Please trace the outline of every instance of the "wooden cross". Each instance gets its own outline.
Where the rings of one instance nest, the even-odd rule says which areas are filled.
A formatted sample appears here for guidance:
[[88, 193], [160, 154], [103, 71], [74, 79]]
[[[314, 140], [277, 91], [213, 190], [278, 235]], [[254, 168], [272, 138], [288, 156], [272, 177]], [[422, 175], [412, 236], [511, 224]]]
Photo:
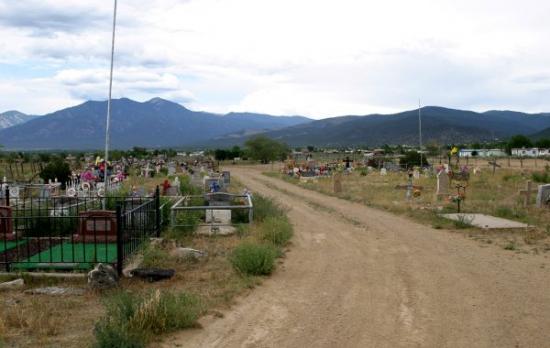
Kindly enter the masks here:
[[496, 167], [500, 168], [502, 166], [498, 164], [497, 164], [496, 160], [491, 161], [487, 162], [491, 165], [492, 165], [493, 169], [493, 176], [495, 173]]
[[537, 191], [532, 188], [532, 181], [527, 181], [526, 189], [525, 190], [521, 190], [520, 189], [519, 194], [525, 197], [524, 198], [523, 206], [526, 207], [529, 205], [530, 205], [531, 199], [531, 195], [532, 193], [536, 193]]

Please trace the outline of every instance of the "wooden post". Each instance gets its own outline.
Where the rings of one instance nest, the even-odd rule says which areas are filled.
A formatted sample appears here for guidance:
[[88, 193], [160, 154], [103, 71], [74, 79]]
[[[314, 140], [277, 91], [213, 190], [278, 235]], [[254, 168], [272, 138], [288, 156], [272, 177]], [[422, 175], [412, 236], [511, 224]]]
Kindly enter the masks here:
[[519, 193], [520, 195], [524, 196], [523, 206], [526, 207], [529, 205], [530, 205], [531, 199], [531, 194], [536, 192], [532, 190], [532, 181], [528, 180], [530, 181], [527, 181], [526, 189], [524, 190], [520, 190]]

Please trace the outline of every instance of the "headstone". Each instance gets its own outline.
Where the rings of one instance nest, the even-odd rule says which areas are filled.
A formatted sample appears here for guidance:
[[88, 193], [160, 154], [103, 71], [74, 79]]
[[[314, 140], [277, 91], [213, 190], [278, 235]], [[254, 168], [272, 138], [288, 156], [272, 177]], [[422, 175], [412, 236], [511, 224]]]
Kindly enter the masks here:
[[532, 181], [528, 180], [530, 181], [527, 181], [526, 188], [525, 190], [521, 190], [520, 189], [519, 194], [523, 196], [523, 206], [526, 207], [531, 204], [531, 194], [535, 193], [535, 190], [533, 190], [532, 185]]
[[420, 174], [419, 170], [415, 169], [413, 172], [413, 176], [415, 179], [419, 179], [420, 178]]
[[[206, 223], [231, 224], [231, 209], [207, 209], [206, 212]], [[215, 193], [207, 196], [208, 201], [210, 206], [227, 206], [231, 205], [232, 196], [224, 193]]]
[[14, 239], [13, 228], [12, 212], [12, 208], [8, 207], [0, 207], [0, 241], [5, 240], [10, 240]]
[[450, 185], [448, 173], [445, 171], [440, 171], [437, 176], [437, 185], [436, 192], [437, 196], [449, 195], [449, 183]]
[[100, 241], [115, 242], [117, 238], [117, 223], [116, 214], [112, 211], [105, 211], [99, 210], [97, 211], [91, 211], [81, 212], [79, 215], [79, 227], [78, 234], [74, 235], [74, 240], [78, 242], [91, 242]]
[[224, 182], [225, 185], [229, 185], [230, 183], [230, 171], [223, 171], [222, 174]]
[[176, 167], [175, 163], [171, 162], [168, 166], [168, 175], [171, 176], [175, 175], [176, 173]]
[[112, 288], [117, 286], [118, 278], [118, 274], [112, 266], [99, 263], [93, 270], [88, 273], [88, 284], [92, 289], [96, 289], [103, 290]]
[[334, 193], [341, 193], [342, 191], [342, 177], [341, 173], [336, 173], [333, 177], [333, 186]]
[[386, 168], [382, 168], [380, 171], [380, 175], [382, 176], [386, 176], [387, 175], [387, 171]]
[[539, 185], [538, 190], [537, 198], [536, 200], [536, 204], [538, 208], [542, 208], [548, 206], [550, 203], [550, 184], [546, 184], [544, 185]]

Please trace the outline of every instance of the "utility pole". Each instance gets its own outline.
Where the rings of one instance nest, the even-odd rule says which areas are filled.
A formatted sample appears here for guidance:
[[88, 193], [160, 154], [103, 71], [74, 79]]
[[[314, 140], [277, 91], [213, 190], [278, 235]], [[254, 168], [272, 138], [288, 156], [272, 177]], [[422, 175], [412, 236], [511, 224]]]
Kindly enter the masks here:
[[[109, 179], [107, 173], [108, 162], [110, 142], [110, 132], [111, 110], [112, 89], [114, 57], [115, 43], [116, 16], [117, 12], [117, 0], [114, 0], [113, 20], [112, 31], [112, 40], [111, 51], [110, 70], [109, 85], [108, 100], [107, 111], [106, 124], [105, 147], [105, 154], [104, 159], [105, 163], [104, 170], [104, 193], [105, 197], [107, 196], [108, 184]], [[105, 199], [103, 203], [105, 209]]]
[[420, 151], [420, 165], [421, 169], [423, 167], [423, 163], [422, 144], [422, 131], [421, 112], [421, 107], [420, 98], [419, 100], [418, 118], [419, 130], [419, 144], [420, 148], [419, 153]]

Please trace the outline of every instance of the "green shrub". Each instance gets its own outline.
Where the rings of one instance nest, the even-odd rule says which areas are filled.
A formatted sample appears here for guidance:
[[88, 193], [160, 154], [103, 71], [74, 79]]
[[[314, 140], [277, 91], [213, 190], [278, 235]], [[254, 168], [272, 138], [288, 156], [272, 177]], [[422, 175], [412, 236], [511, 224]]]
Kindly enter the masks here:
[[495, 210], [495, 215], [499, 217], [510, 219], [520, 219], [525, 218], [526, 215], [525, 212], [521, 211], [516, 208], [511, 208], [507, 206], [497, 206]]
[[230, 260], [234, 268], [242, 274], [253, 275], [269, 275], [273, 271], [275, 260], [277, 256], [277, 251], [275, 247], [271, 245], [263, 244], [243, 243], [236, 247], [231, 256]]
[[288, 220], [285, 216], [278, 217], [272, 216], [266, 218], [260, 227], [261, 239], [268, 241], [277, 246], [282, 246], [286, 245], [291, 238], [293, 234], [293, 230], [292, 226]]
[[546, 171], [544, 172], [533, 172], [531, 176], [532, 176], [532, 180], [538, 183], [549, 183], [550, 181], [550, 173]]
[[272, 216], [285, 216], [284, 210], [276, 203], [272, 199], [257, 194], [253, 196], [253, 211], [254, 221], [260, 222], [264, 221], [267, 217]]
[[158, 290], [141, 296], [125, 292], [119, 292], [105, 302], [106, 310], [106, 315], [95, 327], [96, 347], [101, 348], [119, 347], [130, 348], [138, 348], [145, 347], [150, 338], [156, 335], [194, 326], [202, 311], [201, 305], [196, 297], [184, 293], [176, 294]]
[[182, 195], [197, 195], [202, 193], [202, 191], [200, 187], [195, 186], [191, 184], [191, 177], [189, 176], [179, 176], [180, 182], [180, 191]]

